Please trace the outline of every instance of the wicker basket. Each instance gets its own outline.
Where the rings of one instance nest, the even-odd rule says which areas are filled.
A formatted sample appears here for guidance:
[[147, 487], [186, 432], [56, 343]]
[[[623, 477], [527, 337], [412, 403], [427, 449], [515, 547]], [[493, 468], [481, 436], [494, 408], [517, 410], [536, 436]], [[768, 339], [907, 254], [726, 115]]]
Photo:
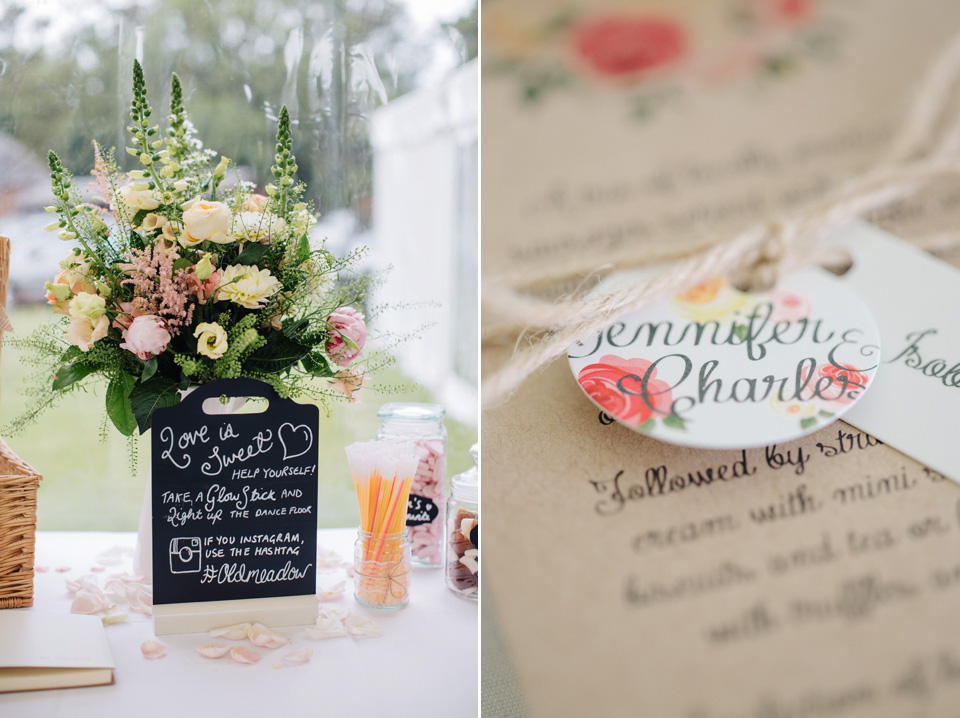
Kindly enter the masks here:
[[[34, 469], [20, 459], [0, 437], [0, 609], [30, 606], [33, 602], [34, 556], [35, 548], [37, 491], [41, 477]], [[6, 237], [0, 237], [0, 336], [9, 326], [5, 311], [9, 266], [10, 243]]]
[[41, 476], [14, 453], [4, 441], [0, 438], [0, 609], [32, 606], [33, 599], [34, 560], [36, 529], [37, 492]]

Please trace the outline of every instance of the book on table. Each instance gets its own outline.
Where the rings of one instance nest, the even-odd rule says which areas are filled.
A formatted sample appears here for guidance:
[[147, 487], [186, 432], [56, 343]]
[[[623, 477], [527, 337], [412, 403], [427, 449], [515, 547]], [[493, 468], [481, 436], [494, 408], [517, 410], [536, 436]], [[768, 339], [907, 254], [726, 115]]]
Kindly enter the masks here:
[[114, 664], [101, 620], [96, 616], [37, 611], [33, 609], [0, 610], [0, 693], [9, 692], [112, 684]]

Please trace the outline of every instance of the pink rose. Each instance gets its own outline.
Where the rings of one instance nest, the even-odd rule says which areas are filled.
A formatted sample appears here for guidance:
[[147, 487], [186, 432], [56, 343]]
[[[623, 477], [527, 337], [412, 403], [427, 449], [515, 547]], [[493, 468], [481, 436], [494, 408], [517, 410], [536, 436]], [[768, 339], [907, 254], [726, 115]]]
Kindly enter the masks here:
[[598, 363], [585, 366], [578, 375], [578, 381], [589, 396], [609, 414], [633, 426], [638, 426], [653, 418], [664, 418], [670, 414], [673, 402], [671, 389], [667, 383], [656, 379], [656, 369], [652, 370], [647, 381], [647, 397], [642, 396], [643, 379], [652, 363], [642, 359], [627, 360], [613, 355], [604, 355]]
[[807, 22], [814, 16], [816, 0], [745, 0], [745, 7], [746, 11], [761, 22], [772, 25], [799, 25]]
[[269, 203], [269, 197], [261, 194], [254, 193], [245, 200], [243, 207], [244, 211], [253, 212], [263, 212]]
[[326, 349], [328, 356], [340, 366], [345, 367], [362, 355], [361, 351], [364, 347], [367, 336], [367, 331], [362, 314], [349, 307], [344, 307], [336, 310], [326, 319], [330, 329], [330, 337], [327, 342]]
[[797, 294], [784, 290], [772, 290], [767, 293], [767, 298], [773, 306], [769, 321], [776, 322], [786, 321], [793, 322], [810, 317], [811, 307], [809, 301]]
[[[801, 392], [802, 398], [808, 400], [814, 398], [817, 393], [823, 401], [846, 405], [852, 403], [866, 387], [869, 382], [868, 376], [851, 365], [843, 364], [839, 367], [829, 364], [818, 364], [815, 369], [815, 373]], [[806, 381], [810, 373], [805, 366], [801, 373], [801, 382]]]
[[164, 321], [155, 315], [142, 315], [134, 318], [127, 329], [123, 333], [124, 343], [119, 344], [121, 348], [126, 349], [137, 355], [138, 358], [145, 360], [157, 355], [164, 351], [171, 339], [171, 335], [167, 330]]
[[673, 20], [651, 17], [609, 16], [585, 22], [575, 28], [572, 40], [576, 53], [590, 69], [606, 77], [631, 79], [661, 66], [670, 64], [680, 59], [686, 53], [686, 36], [683, 28]]

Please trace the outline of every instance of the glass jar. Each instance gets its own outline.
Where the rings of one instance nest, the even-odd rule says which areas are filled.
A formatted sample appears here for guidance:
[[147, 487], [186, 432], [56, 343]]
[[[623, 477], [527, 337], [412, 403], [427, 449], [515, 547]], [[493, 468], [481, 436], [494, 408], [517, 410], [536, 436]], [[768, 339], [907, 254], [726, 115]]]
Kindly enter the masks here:
[[354, 549], [354, 594], [357, 602], [366, 608], [374, 610], [397, 610], [409, 603], [409, 575], [411, 567], [410, 545], [406, 529], [397, 533], [373, 533], [359, 529]]
[[461, 597], [476, 601], [479, 595], [479, 569], [480, 565], [479, 548], [479, 445], [475, 444], [469, 449], [475, 465], [452, 479], [450, 497], [446, 507], [447, 525], [446, 523], [445, 579], [447, 587]]
[[437, 568], [442, 567], [443, 518], [446, 478], [446, 430], [443, 422], [445, 409], [437, 404], [405, 402], [392, 402], [382, 406], [377, 413], [381, 423], [376, 439], [412, 442], [420, 460], [409, 495], [406, 524], [409, 533], [413, 566]]

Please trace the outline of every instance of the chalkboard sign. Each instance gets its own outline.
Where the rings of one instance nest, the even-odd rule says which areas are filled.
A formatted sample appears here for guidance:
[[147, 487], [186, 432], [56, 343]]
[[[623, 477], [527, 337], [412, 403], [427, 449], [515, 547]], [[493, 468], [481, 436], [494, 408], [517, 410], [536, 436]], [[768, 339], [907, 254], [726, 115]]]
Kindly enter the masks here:
[[[152, 422], [152, 504], [154, 605], [292, 596], [315, 595], [319, 408], [280, 398], [268, 384], [251, 378], [213, 381], [193, 391], [174, 407], [156, 409]], [[205, 400], [223, 395], [231, 397], [264, 397], [268, 403], [263, 413], [207, 414], [202, 407]]]
[[407, 509], [406, 526], [415, 526], [428, 524], [435, 520], [439, 514], [439, 508], [433, 500], [425, 496], [411, 493], [408, 498]]

